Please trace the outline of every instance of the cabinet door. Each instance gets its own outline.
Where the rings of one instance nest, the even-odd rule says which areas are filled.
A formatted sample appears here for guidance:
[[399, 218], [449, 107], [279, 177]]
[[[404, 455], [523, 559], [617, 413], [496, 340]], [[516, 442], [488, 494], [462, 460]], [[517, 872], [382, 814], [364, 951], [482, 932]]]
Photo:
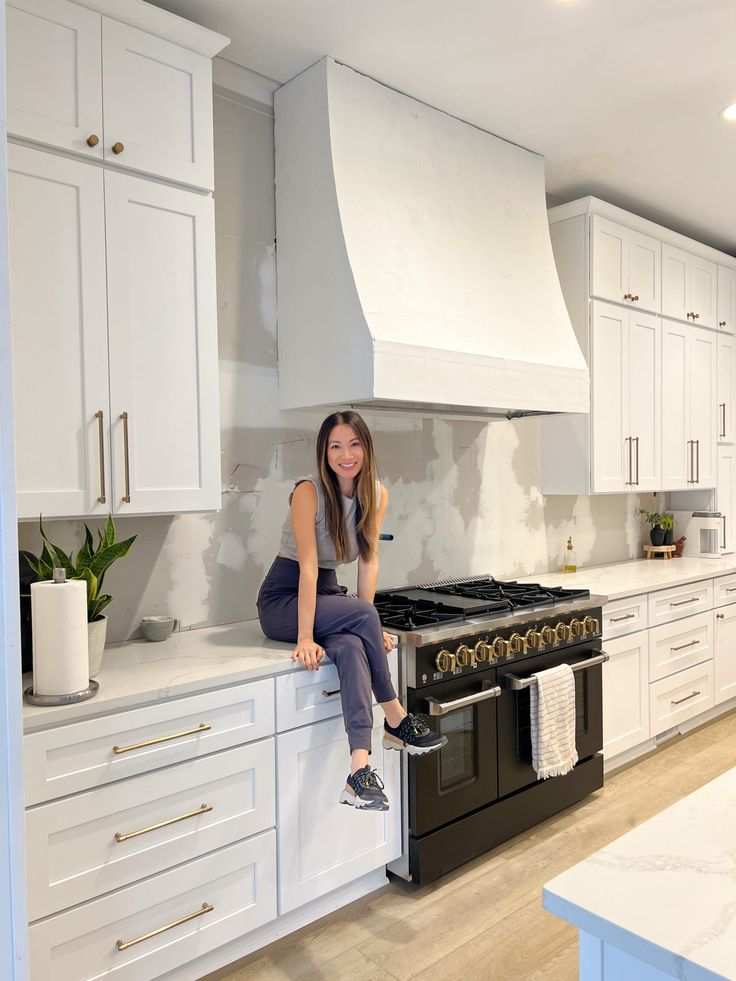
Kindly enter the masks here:
[[688, 345], [690, 328], [685, 325], [663, 320], [662, 325], [662, 458], [662, 490], [690, 489], [689, 423], [689, 391], [690, 373], [688, 369]]
[[108, 272], [111, 413], [113, 425], [113, 508], [118, 514], [210, 510], [220, 508], [219, 431], [213, 201], [206, 196], [111, 172], [105, 174]]
[[109, 419], [107, 316], [105, 279], [104, 202], [101, 170], [86, 164], [19, 146], [8, 146], [10, 278], [16, 446], [16, 481], [19, 518], [105, 514], [110, 508], [108, 423]]
[[119, 165], [196, 186], [212, 189], [214, 185], [212, 140], [212, 85], [210, 60], [206, 57], [137, 29], [104, 17], [102, 30], [105, 139], [104, 158]]
[[732, 443], [734, 436], [734, 382], [736, 375], [736, 345], [732, 335], [719, 336], [717, 342], [717, 437], [719, 443]]
[[736, 605], [722, 607], [716, 611], [715, 618], [714, 688], [715, 705], [736, 696]]
[[628, 429], [628, 403], [627, 338], [628, 311], [597, 302], [592, 309], [592, 360], [591, 381], [592, 403], [591, 438], [593, 489], [596, 493], [621, 492], [632, 483], [633, 450]]
[[374, 715], [372, 764], [378, 767], [390, 804], [389, 811], [356, 814], [353, 808], [337, 803], [349, 772], [350, 754], [342, 718], [329, 720], [277, 735], [278, 786], [279, 912], [284, 914], [392, 861], [401, 853], [400, 753], [381, 749], [383, 713], [377, 710]]
[[597, 215], [592, 215], [592, 236], [591, 293], [595, 296], [621, 303], [626, 293], [630, 292], [627, 281], [627, 238], [630, 230]]
[[630, 230], [628, 234], [628, 279], [626, 292], [637, 298], [633, 300], [636, 307], [645, 310], [659, 312], [661, 308], [661, 243], [655, 239]]
[[610, 660], [603, 665], [602, 675], [603, 687], [603, 752], [607, 759], [644, 742], [649, 738], [649, 676], [648, 631], [641, 631], [630, 635], [605, 641], [605, 648]]
[[688, 273], [691, 256], [687, 253], [667, 244], [662, 244], [662, 313], [666, 316], [682, 320], [687, 320], [687, 313], [693, 310], [689, 305], [688, 290]]
[[691, 256], [689, 267], [689, 310], [693, 312], [695, 320], [699, 326], [717, 327], [717, 264], [696, 256]]
[[[735, 526], [734, 522], [736, 518], [736, 449], [731, 446], [718, 446], [717, 451], [717, 462], [716, 508], [723, 516], [724, 532], [722, 542], [723, 551], [732, 552], [736, 546]], [[733, 588], [732, 584], [722, 586], [725, 590]], [[723, 585], [717, 581], [717, 585]]]
[[717, 277], [717, 316], [719, 328], [733, 334], [736, 329], [736, 271], [719, 265]]
[[[6, 5], [7, 31], [7, 97], [8, 131], [10, 135], [82, 153], [91, 157], [102, 158], [102, 136], [101, 19], [100, 14], [65, 0], [8, 0]], [[95, 147], [90, 147], [86, 140], [93, 135], [99, 140]]]
[[694, 471], [691, 475], [694, 487], [715, 487], [716, 408], [717, 398], [717, 379], [716, 366], [718, 337], [709, 331], [696, 327], [691, 329], [689, 366], [691, 374], [689, 390], [690, 400], [690, 438], [695, 442], [694, 453]]
[[660, 391], [661, 363], [660, 318], [631, 310], [628, 322], [628, 387], [629, 417], [628, 436], [633, 440], [633, 469], [631, 490], [637, 492], [658, 490], [661, 485], [660, 417], [661, 397]]

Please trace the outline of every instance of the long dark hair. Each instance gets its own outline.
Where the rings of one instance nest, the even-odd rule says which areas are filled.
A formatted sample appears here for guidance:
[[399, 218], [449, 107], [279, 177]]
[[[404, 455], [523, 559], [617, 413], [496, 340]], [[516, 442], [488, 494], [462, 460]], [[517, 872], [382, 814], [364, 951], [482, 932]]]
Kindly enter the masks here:
[[338, 561], [348, 560], [348, 538], [338, 479], [328, 462], [327, 451], [330, 434], [336, 425], [349, 425], [361, 442], [364, 453], [364, 461], [355, 483], [356, 511], [356, 536], [360, 557], [369, 561], [375, 553], [378, 535], [377, 516], [377, 471], [372, 437], [366, 423], [359, 414], [351, 410], [333, 413], [324, 420], [318, 433], [316, 450], [318, 471], [324, 494], [326, 525], [334, 546]]

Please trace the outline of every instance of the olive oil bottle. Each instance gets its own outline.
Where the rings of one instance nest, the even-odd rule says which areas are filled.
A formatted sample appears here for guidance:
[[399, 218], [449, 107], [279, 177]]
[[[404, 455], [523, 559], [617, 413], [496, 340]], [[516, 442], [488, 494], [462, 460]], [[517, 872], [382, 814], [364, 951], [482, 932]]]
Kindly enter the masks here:
[[573, 573], [577, 571], [577, 558], [575, 549], [574, 549], [571, 536], [568, 536], [567, 545], [564, 553], [563, 568], [563, 573]]

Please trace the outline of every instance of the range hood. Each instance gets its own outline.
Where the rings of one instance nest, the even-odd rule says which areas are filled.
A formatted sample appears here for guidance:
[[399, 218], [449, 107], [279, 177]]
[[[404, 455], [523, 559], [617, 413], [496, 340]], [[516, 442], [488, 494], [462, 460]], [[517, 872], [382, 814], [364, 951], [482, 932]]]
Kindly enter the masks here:
[[480, 416], [589, 411], [589, 373], [569, 319], [555, 269], [546, 214], [543, 158], [388, 88], [326, 57], [279, 89], [275, 96], [279, 388], [282, 409], [346, 405]]

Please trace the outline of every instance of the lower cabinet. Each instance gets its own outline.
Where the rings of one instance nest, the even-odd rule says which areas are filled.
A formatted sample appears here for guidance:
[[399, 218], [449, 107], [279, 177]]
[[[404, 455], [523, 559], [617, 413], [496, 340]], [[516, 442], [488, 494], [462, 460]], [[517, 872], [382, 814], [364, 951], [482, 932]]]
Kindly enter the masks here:
[[680, 723], [699, 715], [714, 705], [713, 683], [714, 679], [713, 661], [709, 660], [703, 663], [676, 673], [650, 685], [650, 701], [651, 735], [653, 737]]
[[736, 696], [736, 604], [718, 609], [715, 614], [714, 687], [714, 701], [718, 704]]
[[649, 651], [647, 630], [605, 641], [605, 650], [610, 659], [603, 666], [603, 752], [607, 759], [646, 741], [649, 737]]
[[279, 913], [284, 914], [392, 861], [401, 854], [400, 753], [382, 750], [383, 712], [375, 709], [371, 765], [377, 768], [391, 806], [387, 812], [366, 813], [338, 803], [349, 769], [350, 754], [342, 716], [277, 735], [279, 891]]

